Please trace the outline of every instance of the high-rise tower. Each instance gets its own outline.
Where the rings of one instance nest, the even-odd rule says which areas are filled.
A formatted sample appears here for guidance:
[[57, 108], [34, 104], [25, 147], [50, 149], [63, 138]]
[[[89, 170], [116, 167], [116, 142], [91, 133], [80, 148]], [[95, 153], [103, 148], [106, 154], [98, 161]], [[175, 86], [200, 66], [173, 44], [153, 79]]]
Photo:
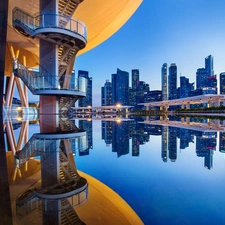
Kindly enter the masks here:
[[220, 94], [225, 94], [225, 72], [221, 72], [223, 73], [220, 73]]
[[123, 71], [119, 69], [117, 69], [117, 73], [116, 74], [112, 74], [112, 104], [114, 105], [118, 104], [127, 105], [129, 104], [129, 73], [125, 71]]
[[103, 88], [102, 86], [102, 94], [101, 98], [102, 106], [111, 106], [112, 104], [112, 83], [108, 80], [107, 79]]
[[177, 93], [177, 67], [175, 63], [172, 63], [169, 68], [168, 83], [168, 98], [169, 100], [176, 99], [178, 98]]
[[168, 100], [167, 89], [168, 84], [167, 83], [167, 63], [165, 63], [162, 65], [161, 72], [161, 76], [162, 92], [162, 100], [165, 101], [163, 100]]
[[214, 74], [213, 60], [213, 56], [211, 55], [210, 55], [206, 57], [205, 60], [205, 68], [208, 74], [208, 76], [213, 76]]
[[92, 77], [89, 77], [89, 73], [88, 71], [78, 70], [78, 81], [81, 78], [85, 78], [87, 81], [86, 97], [82, 98], [79, 99], [78, 104], [79, 107], [83, 107], [92, 106]]

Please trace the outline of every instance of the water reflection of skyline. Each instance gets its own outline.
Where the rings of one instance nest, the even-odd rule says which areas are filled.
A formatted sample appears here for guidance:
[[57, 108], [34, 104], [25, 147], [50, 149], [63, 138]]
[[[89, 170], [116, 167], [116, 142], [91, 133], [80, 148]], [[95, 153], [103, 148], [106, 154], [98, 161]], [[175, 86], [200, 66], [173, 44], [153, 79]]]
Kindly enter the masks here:
[[[117, 157], [129, 154], [131, 149], [131, 156], [140, 156], [140, 146], [145, 144], [150, 141], [150, 136], [161, 135], [161, 156], [163, 161], [166, 162], [169, 160], [172, 162], [176, 162], [177, 158], [177, 150], [183, 150], [189, 147], [190, 143], [195, 144], [195, 148], [196, 156], [204, 158], [204, 167], [210, 170], [213, 166], [213, 155], [217, 145], [217, 140], [218, 138], [219, 151], [224, 154], [225, 138], [225, 133], [220, 131], [218, 135], [216, 131], [208, 131], [208, 127], [206, 132], [202, 132], [202, 127], [205, 123], [200, 127], [200, 123], [198, 120], [196, 128], [192, 125], [193, 131], [191, 128], [187, 129], [182, 127], [172, 127], [173, 121], [170, 121], [170, 126], [153, 124], [146, 124], [136, 120], [132, 120], [128, 121], [123, 121], [119, 123], [115, 121], [102, 121], [101, 124], [102, 139], [104, 140], [107, 147], [111, 147], [111, 151], [117, 153]], [[91, 129], [87, 130], [88, 134], [92, 137]], [[177, 120], [173, 123], [177, 126]], [[217, 120], [215, 124], [218, 124]], [[88, 122], [91, 123], [90, 119]], [[197, 129], [199, 126], [199, 130]]]
[[[177, 158], [177, 151], [187, 149], [191, 143], [195, 145], [196, 156], [199, 157], [204, 158], [204, 167], [211, 169], [213, 166], [213, 155], [218, 142], [219, 152], [225, 153], [225, 132], [221, 132], [222, 129], [218, 129], [220, 132], [209, 130], [208, 128], [203, 131], [202, 127], [206, 124], [213, 126], [210, 124], [216, 124], [216, 126], [220, 128], [220, 122], [212, 120], [210, 122], [206, 119], [197, 120], [193, 119], [187, 130], [185, 126], [178, 127], [177, 124], [182, 122], [180, 118], [175, 121], [164, 122], [159, 120], [154, 120], [146, 123], [143, 119], [134, 120], [134, 119], [127, 120], [127, 119], [119, 121], [117, 119], [108, 121], [104, 119], [101, 122], [101, 136], [105, 143], [108, 149], [110, 147], [112, 152], [117, 154], [117, 157], [121, 157], [124, 155], [130, 154], [134, 157], [140, 156], [140, 146], [145, 144], [150, 141], [150, 136], [161, 136], [161, 155], [162, 161], [167, 162], [169, 159], [172, 163], [180, 159]], [[77, 149], [72, 153], [77, 153], [81, 156], [89, 155], [92, 148], [93, 150], [93, 121], [89, 118], [87, 119], [72, 120], [72, 124], [78, 124], [80, 129], [86, 131], [86, 137], [79, 140], [79, 148], [76, 147], [76, 143], [71, 142], [72, 149]], [[24, 123], [14, 123], [12, 128], [17, 129]], [[195, 122], [197, 126], [193, 126]]]
[[[20, 224], [32, 223], [37, 224], [85, 224], [76, 211], [76, 209], [85, 221], [92, 219], [93, 212], [89, 216], [84, 214], [85, 209], [77, 209], [76, 207], [84, 203], [88, 198], [88, 189], [87, 180], [83, 177], [87, 177], [90, 182], [92, 192], [96, 187], [109, 193], [109, 197], [104, 197], [104, 194], [98, 194], [98, 198], [102, 200], [99, 203], [93, 204], [93, 193], [88, 205], [94, 213], [93, 207], [97, 207], [99, 211], [105, 207], [103, 201], [108, 201], [112, 195], [116, 202], [106, 203], [106, 207], [109, 207], [108, 212], [119, 203], [128, 210], [120, 219], [114, 217], [118, 221], [125, 221], [128, 215], [139, 224], [143, 224], [130, 207], [122, 200], [118, 200], [118, 196], [99, 182], [81, 172], [82, 176], [80, 176], [77, 170], [74, 155], [84, 156], [89, 154], [89, 149], [93, 149], [92, 125], [92, 121], [78, 121], [79, 129], [74, 120], [67, 121], [67, 118], [58, 118], [59, 126], [55, 132], [49, 132], [35, 133], [29, 138], [28, 131], [32, 124], [39, 130], [37, 126], [38, 121], [27, 121], [11, 123], [10, 121], [6, 121], [2, 126], [2, 137], [4, 141], [1, 143], [6, 143], [6, 147], [4, 147], [4, 155], [6, 152], [8, 166], [4, 163], [4, 171], [9, 174], [9, 183], [5, 182], [6, 188], [11, 184], [10, 193], [14, 196], [12, 202], [8, 201], [9, 210], [8, 214], [13, 214], [7, 224], [12, 224], [13, 220]], [[101, 217], [101, 221], [108, 221], [108, 215]], [[121, 212], [117, 209], [114, 214], [124, 213], [121, 207]], [[15, 188], [18, 184], [21, 186], [20, 190]], [[10, 206], [13, 208], [11, 213]]]

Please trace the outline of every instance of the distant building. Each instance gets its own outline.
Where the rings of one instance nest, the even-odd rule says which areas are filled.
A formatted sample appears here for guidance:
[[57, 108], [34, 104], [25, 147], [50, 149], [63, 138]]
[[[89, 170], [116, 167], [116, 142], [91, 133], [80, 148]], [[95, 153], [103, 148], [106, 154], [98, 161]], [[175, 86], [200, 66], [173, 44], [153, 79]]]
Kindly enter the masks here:
[[160, 90], [155, 90], [151, 91], [147, 91], [149, 92], [145, 93], [144, 98], [144, 102], [149, 102], [162, 101], [162, 91]]
[[189, 97], [198, 96], [203, 94], [203, 93], [202, 89], [194, 89], [196, 90], [191, 90], [189, 93]]
[[137, 89], [137, 84], [139, 81], [139, 70], [137, 69], [133, 69], [131, 72], [132, 85], [132, 89], [135, 90]]
[[81, 77], [83, 77], [87, 79], [87, 86], [86, 97], [82, 98], [81, 97], [78, 101], [78, 105], [79, 107], [83, 107], [92, 106], [92, 79], [89, 75], [88, 71], [78, 70], [78, 80]]
[[176, 99], [178, 98], [177, 93], [177, 67], [175, 63], [172, 63], [169, 68], [168, 83], [168, 98], [169, 100]]
[[124, 105], [128, 105], [129, 103], [129, 73], [125, 71], [123, 71], [119, 69], [117, 69], [117, 73], [116, 74], [112, 74], [112, 105], [120, 104]]
[[137, 69], [133, 69], [131, 72], [131, 79], [132, 85], [130, 89], [129, 101], [129, 105], [133, 105], [133, 106], [137, 104], [137, 87], [139, 80], [139, 70]]
[[107, 79], [105, 83], [103, 88], [102, 86], [102, 94], [101, 98], [102, 106], [111, 106], [112, 104], [112, 83], [108, 80]]
[[208, 74], [208, 76], [214, 76], [214, 72], [213, 61], [213, 57], [214, 56], [210, 55], [206, 57], [205, 60], [205, 68]]
[[162, 88], [162, 100], [165, 101], [163, 100], [168, 100], [167, 91], [168, 86], [167, 81], [167, 63], [165, 63], [162, 65], [161, 72], [161, 80], [162, 84], [161, 82]]
[[183, 76], [181, 76], [180, 79], [180, 89], [179, 89], [180, 91], [179, 98], [185, 98], [190, 96], [190, 93], [193, 89], [194, 91], [194, 83], [189, 83], [189, 79]]
[[197, 68], [196, 77], [196, 89], [203, 89], [201, 88], [207, 87], [208, 79], [208, 74], [206, 69], [204, 68], [199, 68], [198, 70]]
[[[210, 55], [205, 58], [205, 68], [201, 68], [197, 69], [196, 76], [196, 89], [201, 89], [206, 88], [208, 91], [208, 87], [209, 88], [212, 94], [217, 94], [217, 79], [215, 74], [214, 76], [213, 61], [213, 56]], [[213, 90], [215, 91], [212, 91]]]
[[136, 94], [136, 104], [141, 103], [145, 102], [144, 101], [144, 94], [148, 92], [149, 90], [149, 84], [148, 84], [143, 81], [138, 81], [137, 85]]
[[220, 73], [220, 94], [225, 94], [225, 72], [221, 72], [223, 73]]

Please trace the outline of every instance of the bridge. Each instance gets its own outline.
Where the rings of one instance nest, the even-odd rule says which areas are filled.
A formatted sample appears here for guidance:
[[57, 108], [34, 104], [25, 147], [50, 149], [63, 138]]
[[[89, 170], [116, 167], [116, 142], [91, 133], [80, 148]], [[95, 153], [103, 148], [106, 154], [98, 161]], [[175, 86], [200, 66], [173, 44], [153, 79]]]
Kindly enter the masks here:
[[129, 108], [133, 107], [131, 106], [124, 106], [117, 104], [119, 105], [113, 106], [95, 106], [79, 107], [72, 107], [74, 113], [77, 114], [83, 113], [102, 114], [106, 113], [108, 114], [112, 113], [112, 114], [117, 112], [118, 111], [125, 110], [126, 114], [128, 113]]
[[152, 125], [158, 125], [172, 127], [182, 128], [187, 129], [200, 131], [205, 132], [224, 132], [225, 130], [225, 126], [224, 124], [220, 124], [220, 121], [218, 120], [213, 120], [209, 119], [208, 118], [207, 123], [196, 122], [192, 122], [191, 123], [190, 118], [182, 118], [181, 121], [171, 121], [167, 119], [169, 118], [162, 118], [161, 116], [160, 120], [148, 120], [148, 118], [143, 122], [138, 122], [141, 123]]
[[225, 100], [225, 95], [221, 95], [205, 94], [207, 95], [202, 95], [184, 98], [169, 100], [153, 102], [145, 103], [139, 103], [139, 105], [144, 105], [148, 111], [149, 107], [156, 107], [156, 106], [160, 107], [160, 111], [161, 110], [165, 109], [166, 110], [171, 106], [180, 105], [182, 109], [183, 108], [190, 109], [190, 105], [193, 104], [207, 104], [207, 108], [208, 107], [212, 106], [212, 102], [215, 106], [220, 106], [220, 102], [224, 102]]

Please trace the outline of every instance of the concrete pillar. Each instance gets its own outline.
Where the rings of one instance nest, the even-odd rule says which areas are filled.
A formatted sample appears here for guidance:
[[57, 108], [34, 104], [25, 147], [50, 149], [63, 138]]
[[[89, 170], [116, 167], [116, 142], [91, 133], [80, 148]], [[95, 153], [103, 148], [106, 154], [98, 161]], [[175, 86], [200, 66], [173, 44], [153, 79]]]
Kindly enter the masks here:
[[216, 127], [218, 127], [219, 129], [220, 125], [220, 121], [221, 120], [218, 119], [214, 120]]
[[[3, 99], [4, 81], [4, 74], [5, 66], [6, 48], [6, 43], [7, 27], [8, 9], [8, 0], [3, 0], [5, 1], [1, 1], [0, 6], [0, 34], [1, 32], [0, 39], [0, 53], [1, 51], [0, 58], [0, 98], [1, 104]], [[2, 115], [3, 108], [2, 106], [4, 105], [0, 104], [0, 115]], [[3, 221], [2, 222], [3, 224]]]
[[160, 109], [161, 110], [163, 110], [163, 106], [161, 104]]
[[190, 109], [190, 102], [187, 102], [186, 105], [186, 109]]
[[189, 124], [190, 124], [190, 118], [188, 118], [190, 117], [186, 118], [186, 123]]
[[207, 106], [207, 108], [211, 107], [211, 101], [208, 101]]
[[215, 107], [219, 107], [220, 105], [220, 99], [216, 99], [215, 103]]
[[182, 103], [181, 108], [184, 109], [184, 103]]
[[[0, 159], [0, 171], [1, 169], [0, 178], [0, 197], [1, 201], [0, 208], [0, 212], [1, 224], [5, 224], [12, 225], [13, 223], [13, 219], [11, 208], [10, 194], [8, 177], [8, 171], [6, 155], [5, 142], [4, 138], [3, 121], [2, 115], [3, 109], [3, 104], [1, 104], [0, 105]], [[4, 82], [4, 77], [6, 49], [6, 41], [7, 29], [8, 7], [8, 0], [5, 0], [0, 2], [0, 34], [1, 32], [0, 39], [0, 53], [1, 51], [0, 58], [0, 99], [1, 103], [2, 103], [3, 98]]]
[[[46, 70], [53, 76], [58, 76], [58, 49], [57, 45], [48, 41], [42, 40], [40, 38], [40, 48], [39, 52], [40, 62], [41, 67], [38, 69], [40, 69], [40, 73], [42, 73], [42, 67]], [[56, 114], [56, 112], [57, 114], [56, 107], [54, 111], [53, 107], [55, 101], [55, 106], [57, 100], [55, 96], [49, 97], [51, 96], [40, 96], [40, 109], [43, 108], [41, 111], [46, 114], [51, 114], [49, 113]], [[58, 1], [56, 0], [40, 0], [40, 14], [58, 14]], [[57, 19], [56, 16], [49, 16], [49, 15], [44, 17], [43, 23], [48, 22], [55, 24], [57, 23]], [[56, 89], [57, 87], [58, 89], [58, 84], [56, 81], [54, 85]], [[42, 99], [48, 97], [49, 101], [46, 101]], [[48, 109], [49, 107], [51, 112], [47, 113]], [[46, 105], [41, 105], [44, 103]]]
[[149, 106], [148, 105], [145, 106], [147, 111], [148, 109], [149, 111]]

